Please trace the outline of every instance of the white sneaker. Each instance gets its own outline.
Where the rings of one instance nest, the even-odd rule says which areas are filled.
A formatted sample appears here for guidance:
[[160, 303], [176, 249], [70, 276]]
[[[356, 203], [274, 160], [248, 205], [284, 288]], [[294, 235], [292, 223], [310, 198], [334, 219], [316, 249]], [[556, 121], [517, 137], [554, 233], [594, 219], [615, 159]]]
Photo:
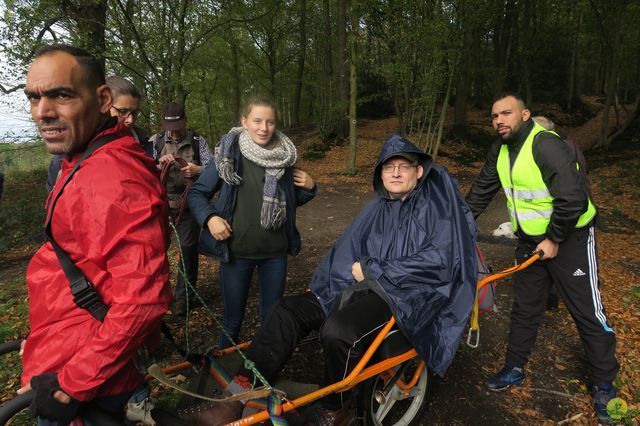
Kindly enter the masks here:
[[136, 424], [141, 424], [154, 426], [156, 424], [151, 415], [151, 411], [154, 407], [153, 403], [150, 398], [147, 398], [142, 401], [136, 403], [132, 402], [127, 403], [125, 417], [127, 423]]

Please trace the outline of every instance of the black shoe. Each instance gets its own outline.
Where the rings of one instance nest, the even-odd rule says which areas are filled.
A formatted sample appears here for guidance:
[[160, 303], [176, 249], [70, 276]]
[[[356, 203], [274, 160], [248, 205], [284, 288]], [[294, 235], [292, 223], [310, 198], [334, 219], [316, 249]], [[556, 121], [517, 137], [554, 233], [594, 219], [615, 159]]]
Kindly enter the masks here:
[[496, 391], [505, 390], [512, 386], [521, 386], [526, 375], [523, 368], [510, 366], [509, 364], [505, 364], [505, 366], [497, 373], [488, 377], [486, 384], [489, 390]]

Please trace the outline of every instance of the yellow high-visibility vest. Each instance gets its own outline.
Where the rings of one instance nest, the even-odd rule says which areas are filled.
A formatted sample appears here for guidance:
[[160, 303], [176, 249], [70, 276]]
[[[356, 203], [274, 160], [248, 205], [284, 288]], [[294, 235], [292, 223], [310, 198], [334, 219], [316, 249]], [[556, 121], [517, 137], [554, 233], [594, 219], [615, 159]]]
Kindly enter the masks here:
[[[532, 236], [545, 235], [553, 210], [553, 197], [550, 193], [542, 177], [541, 171], [535, 162], [533, 155], [533, 142], [536, 135], [547, 130], [536, 123], [522, 146], [518, 155], [511, 168], [507, 144], [502, 144], [497, 161], [497, 169], [500, 180], [507, 199], [507, 204], [509, 215], [514, 231], [520, 229], [526, 234]], [[587, 210], [581, 215], [577, 223], [576, 228], [584, 227], [593, 219], [596, 213], [595, 207], [589, 197]], [[556, 132], [550, 132], [557, 136]]]

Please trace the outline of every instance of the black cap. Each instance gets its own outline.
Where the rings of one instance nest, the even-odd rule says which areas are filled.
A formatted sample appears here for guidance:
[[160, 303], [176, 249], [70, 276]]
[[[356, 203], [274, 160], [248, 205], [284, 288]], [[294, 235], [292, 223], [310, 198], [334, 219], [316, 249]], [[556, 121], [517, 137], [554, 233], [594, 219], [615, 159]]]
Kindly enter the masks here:
[[174, 102], [170, 102], [163, 107], [162, 116], [163, 126], [166, 130], [175, 131], [182, 129], [186, 127], [186, 117], [185, 112], [182, 106]]

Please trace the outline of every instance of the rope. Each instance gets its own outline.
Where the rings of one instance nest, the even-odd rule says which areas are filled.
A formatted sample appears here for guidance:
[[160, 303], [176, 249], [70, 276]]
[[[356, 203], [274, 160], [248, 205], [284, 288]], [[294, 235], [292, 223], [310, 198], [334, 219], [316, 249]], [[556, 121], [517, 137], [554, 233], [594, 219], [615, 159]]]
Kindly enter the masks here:
[[[187, 207], [187, 198], [188, 192], [194, 181], [193, 177], [185, 177], [185, 188], [180, 196], [180, 206], [178, 212], [178, 214], [175, 218], [171, 218], [176, 225], [179, 223], [182, 216]], [[161, 170], [161, 182], [163, 186], [166, 186], [166, 182], [169, 172], [176, 162], [181, 169], [188, 166], [187, 161], [180, 157], [175, 157], [175, 162], [165, 162]]]
[[225, 329], [220, 321], [207, 305], [199, 294], [190, 282], [186, 274], [186, 270], [183, 256], [179, 241], [177, 230], [174, 224], [169, 223], [178, 242], [178, 247], [181, 263], [178, 268], [178, 271], [182, 276], [184, 280], [186, 293], [186, 303], [187, 317], [185, 320], [185, 339], [188, 353], [189, 351], [189, 331], [188, 327], [189, 315], [189, 295], [191, 291], [205, 309], [208, 315], [216, 324], [218, 328], [222, 331], [232, 344], [236, 351], [242, 358], [244, 367], [252, 372], [254, 377], [254, 382], [251, 387], [257, 388], [257, 380], [261, 383], [263, 387], [269, 389], [272, 395], [278, 395], [278, 398], [283, 399], [279, 392], [277, 392], [275, 388], [271, 386], [264, 376], [260, 372], [252, 361], [248, 359], [238, 345]]

